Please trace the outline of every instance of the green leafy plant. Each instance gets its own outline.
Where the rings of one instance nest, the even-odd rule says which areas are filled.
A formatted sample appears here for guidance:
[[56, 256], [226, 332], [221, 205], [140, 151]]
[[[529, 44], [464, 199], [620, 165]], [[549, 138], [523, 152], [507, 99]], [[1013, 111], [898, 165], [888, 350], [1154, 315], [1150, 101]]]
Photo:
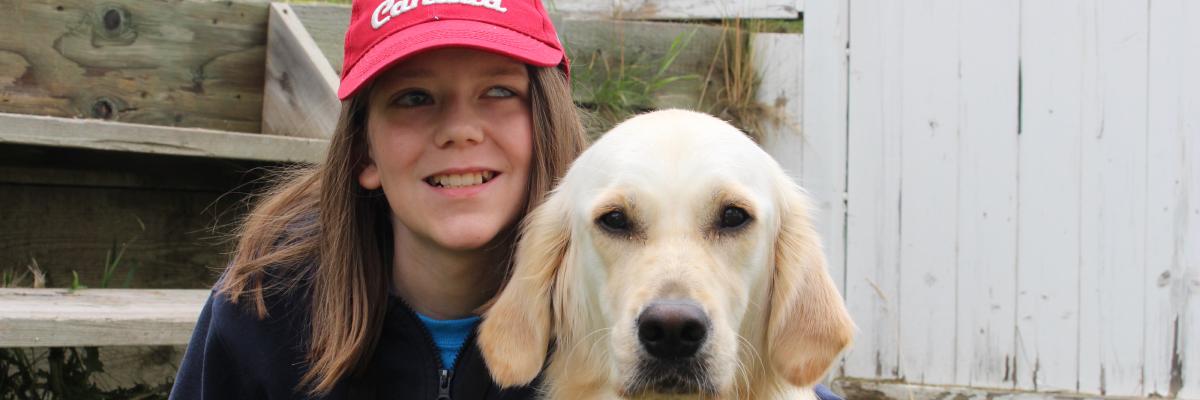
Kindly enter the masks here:
[[[74, 399], [86, 400], [99, 399], [166, 399], [174, 382], [168, 382], [158, 385], [136, 384], [131, 387], [104, 389], [95, 384], [96, 377], [105, 374], [105, 368], [100, 356], [100, 348], [92, 346], [78, 347], [26, 348], [0, 348], [0, 399], [25, 400]], [[118, 246], [116, 239], [107, 253], [103, 271], [98, 287], [107, 288], [120, 267], [127, 249], [140, 236], [141, 232]], [[11, 270], [3, 272], [3, 287], [10, 288], [23, 284], [27, 276], [33, 276], [32, 288], [44, 288], [45, 275], [33, 258], [27, 267], [28, 271], [19, 274]], [[81, 283], [77, 272], [72, 270], [72, 279], [68, 288], [72, 291], [88, 288]], [[123, 287], [128, 287], [136, 268], [131, 266], [126, 273]], [[146, 227], [139, 218], [138, 223], [143, 233]]]
[[589, 132], [594, 135], [607, 130], [617, 123], [635, 114], [650, 110], [656, 94], [667, 86], [680, 81], [700, 78], [696, 74], [673, 75], [668, 72], [697, 31], [693, 30], [675, 36], [665, 54], [659, 58], [628, 61], [622, 51], [615, 58], [599, 51], [593, 52], [585, 63], [575, 65], [572, 89], [583, 108], [591, 113], [588, 119]]

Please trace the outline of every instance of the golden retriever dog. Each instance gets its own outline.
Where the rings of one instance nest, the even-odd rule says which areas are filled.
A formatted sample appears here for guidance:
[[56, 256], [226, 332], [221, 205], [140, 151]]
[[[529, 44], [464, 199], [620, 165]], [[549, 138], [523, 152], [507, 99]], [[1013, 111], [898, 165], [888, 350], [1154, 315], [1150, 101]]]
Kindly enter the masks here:
[[769, 155], [736, 128], [712, 116], [675, 109], [639, 115], [615, 127], [580, 156], [552, 194], [524, 222], [511, 279], [485, 315], [478, 342], [494, 380], [502, 386], [529, 384], [545, 368], [541, 394], [550, 399], [682, 398], [775, 399], [816, 398], [812, 390], [852, 339], [853, 324], [827, 271], [820, 241], [811, 223], [807, 196]]

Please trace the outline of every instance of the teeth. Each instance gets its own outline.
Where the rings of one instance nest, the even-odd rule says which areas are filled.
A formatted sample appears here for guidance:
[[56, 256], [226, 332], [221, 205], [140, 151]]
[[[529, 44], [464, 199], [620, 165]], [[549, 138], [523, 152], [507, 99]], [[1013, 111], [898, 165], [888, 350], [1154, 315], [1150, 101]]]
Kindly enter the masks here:
[[438, 175], [427, 178], [426, 182], [433, 186], [440, 187], [454, 188], [472, 186], [482, 184], [488, 182], [495, 176], [495, 172], [489, 171], [480, 172], [461, 174]]

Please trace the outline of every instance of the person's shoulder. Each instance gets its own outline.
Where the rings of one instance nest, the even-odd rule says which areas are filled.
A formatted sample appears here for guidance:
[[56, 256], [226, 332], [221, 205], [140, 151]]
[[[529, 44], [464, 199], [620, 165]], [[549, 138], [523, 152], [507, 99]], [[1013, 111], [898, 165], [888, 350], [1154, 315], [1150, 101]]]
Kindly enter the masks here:
[[[257, 336], [286, 334], [291, 338], [302, 326], [307, 326], [306, 322], [309, 317], [309, 286], [306, 279], [283, 278], [266, 273], [261, 283], [261, 307], [251, 287], [241, 291], [236, 299], [228, 292], [214, 288], [212, 295], [212, 313], [210, 325], [222, 336], [233, 336], [243, 339], [253, 339]], [[308, 267], [297, 266], [288, 272], [304, 274]], [[217, 288], [222, 286], [218, 281]]]

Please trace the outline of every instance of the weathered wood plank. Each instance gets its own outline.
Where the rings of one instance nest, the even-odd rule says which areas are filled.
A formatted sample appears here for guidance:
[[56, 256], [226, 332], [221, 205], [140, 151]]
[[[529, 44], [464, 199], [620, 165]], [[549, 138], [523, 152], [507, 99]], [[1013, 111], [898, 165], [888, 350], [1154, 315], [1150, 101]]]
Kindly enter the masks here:
[[1142, 281], [1144, 275], [1146, 165], [1147, 71], [1148, 1], [1106, 0], [1096, 3], [1096, 13], [1086, 16], [1083, 51], [1086, 67], [1080, 71], [1084, 85], [1082, 115], [1080, 223], [1080, 327], [1078, 392], [1133, 396], [1143, 395], [1145, 286], [1129, 284]]
[[815, 223], [823, 241], [831, 276], [840, 288], [845, 288], [845, 237], [847, 125], [847, 47], [849, 35], [849, 5], [847, 0], [835, 0], [810, 4], [806, 12], [812, 22], [806, 26], [804, 51], [803, 96], [809, 100], [803, 103], [803, 130], [808, 145], [803, 148], [803, 185], [812, 197], [817, 208], [814, 214]]
[[854, 46], [849, 65], [848, 172], [846, 232], [846, 288], [847, 306], [859, 328], [854, 348], [847, 354], [845, 376], [899, 379], [900, 332], [900, 188], [901, 138], [899, 121], [902, 114], [900, 98], [902, 84], [899, 65], [903, 38], [896, 33], [900, 28], [900, 3], [895, 1], [853, 1], [849, 8], [856, 22], [850, 26], [850, 39]]
[[843, 394], [846, 399], [867, 400], [941, 400], [945, 399], [966, 400], [1053, 400], [1116, 399], [1135, 399], [1138, 397], [1116, 396], [1101, 396], [1085, 394], [1058, 392], [1034, 392], [984, 387], [971, 387], [951, 385], [919, 385], [900, 382], [876, 381], [853, 379], [839, 379], [834, 382], [833, 389]]
[[1026, 2], [1021, 5], [1021, 125], [1019, 143], [1019, 213], [1018, 265], [1017, 388], [1044, 391], [1077, 391], [1079, 345], [1080, 219], [1080, 156], [1083, 81], [1080, 73], [1086, 66], [1082, 51], [1063, 51], [1067, 49], [1083, 49], [1085, 45], [1085, 19], [1095, 13], [1090, 2], [1076, 1]]
[[1015, 111], [1018, 107], [1019, 9], [1018, 3], [975, 0], [961, 3], [959, 50], [960, 75], [958, 172], [957, 297], [957, 363], [955, 383], [982, 387], [1012, 387], [1011, 371], [1015, 346], [1014, 337], [1016, 296], [1017, 184], [1017, 122]]
[[757, 100], [767, 112], [763, 117], [763, 134], [760, 140], [761, 146], [779, 162], [790, 175], [799, 182], [803, 182], [803, 156], [804, 139], [802, 130], [803, 50], [803, 37], [799, 34], [760, 33], [752, 36], [752, 52], [755, 58], [754, 65], [761, 80], [757, 94]]
[[103, 121], [0, 113], [0, 144], [18, 144], [81, 148], [110, 151], [266, 161], [315, 163], [323, 160], [327, 141], [316, 139], [294, 138], [220, 131], [203, 129], [170, 127]]
[[289, 4], [291, 11], [300, 21], [304, 29], [330, 64], [332, 70], [340, 76], [343, 68], [344, 52], [344, 39], [350, 19], [350, 8], [345, 6], [326, 4]]
[[956, 315], [956, 245], [958, 220], [959, 112], [959, 19], [958, 0], [940, 0], [920, 3], [906, 3], [902, 9], [900, 35], [903, 39], [902, 57], [899, 61], [900, 77], [903, 81], [900, 97], [902, 113], [899, 119], [901, 139], [900, 230], [900, 303], [904, 308], [900, 322], [900, 370], [910, 383], [952, 384], [957, 368], [955, 354], [956, 333], [953, 322]]
[[[623, 61], [625, 71], [640, 79], [647, 79], [666, 58], [672, 42], [677, 38], [691, 38], [665, 73], [665, 77], [690, 77], [670, 83], [657, 92], [651, 103], [644, 106], [656, 108], [673, 107], [702, 109], [704, 104], [711, 104], [713, 98], [723, 85], [723, 66], [718, 63], [717, 55], [723, 40], [734, 40], [733, 35], [720, 27], [692, 24], [655, 22], [612, 21], [571, 19], [558, 15], [551, 15], [572, 62], [574, 95], [577, 102], [587, 104], [595, 101], [588, 93], [603, 81], [616, 79]], [[294, 4], [290, 7], [331, 64], [334, 71], [340, 73], [342, 68], [344, 37], [349, 17], [349, 7], [332, 5]], [[706, 85], [704, 77], [712, 77]], [[703, 92], [706, 103], [701, 102]]]
[[341, 107], [336, 95], [340, 79], [288, 4], [276, 3], [270, 7], [268, 43], [266, 62], [266, 80], [263, 97], [263, 133], [275, 135], [321, 138], [331, 138]]
[[641, 0], [604, 2], [584, 0], [547, 0], [544, 4], [549, 11], [580, 18], [598, 18], [662, 20], [681, 19], [685, 20], [708, 19], [758, 18], [763, 19], [796, 19], [803, 10], [803, 0], [730, 0], [722, 1], [700, 0]]
[[[1200, 71], [1200, 25], [1194, 22], [1200, 20], [1200, 7], [1194, 2], [1187, 2], [1183, 11], [1175, 16], [1182, 24], [1185, 30], [1181, 36], [1185, 40], [1178, 51], [1184, 56], [1180, 71], [1188, 71], [1178, 78], [1181, 84], [1177, 88], [1182, 99], [1180, 103], [1184, 108], [1180, 115], [1182, 119], [1181, 146], [1187, 152], [1183, 157], [1185, 161], [1181, 167], [1183, 176], [1189, 178], [1181, 182], [1188, 201], [1184, 212], [1188, 218], [1183, 222], [1182, 245], [1187, 266], [1182, 285], [1186, 291], [1185, 312], [1187, 324], [1180, 335], [1178, 348], [1182, 350], [1179, 376], [1181, 383], [1179, 398], [1200, 398], [1200, 363], [1200, 77], [1193, 71]], [[1183, 365], [1187, 365], [1187, 373], [1181, 370]]]
[[109, 289], [82, 290], [71, 292], [65, 289], [0, 289], [0, 347], [104, 346], [121, 345], [175, 345], [187, 343], [210, 290], [129, 290]]
[[107, 119], [158, 125], [198, 127], [245, 132], [260, 132], [264, 51], [267, 17], [267, 2], [262, 0], [234, 0], [222, 2], [184, 0], [169, 4], [131, 0], [96, 1], [0, 0], [0, 8], [9, 17], [0, 27], [0, 112]]
[[1200, 80], [1195, 71], [1200, 70], [1200, 26], [1194, 22], [1200, 17], [1200, 9], [1195, 2], [1186, 0], [1154, 0], [1149, 7], [1149, 42], [1146, 165], [1147, 188], [1144, 286], [1146, 290], [1145, 377], [1147, 394], [1184, 398], [1200, 398], [1200, 329], [1200, 186]]

